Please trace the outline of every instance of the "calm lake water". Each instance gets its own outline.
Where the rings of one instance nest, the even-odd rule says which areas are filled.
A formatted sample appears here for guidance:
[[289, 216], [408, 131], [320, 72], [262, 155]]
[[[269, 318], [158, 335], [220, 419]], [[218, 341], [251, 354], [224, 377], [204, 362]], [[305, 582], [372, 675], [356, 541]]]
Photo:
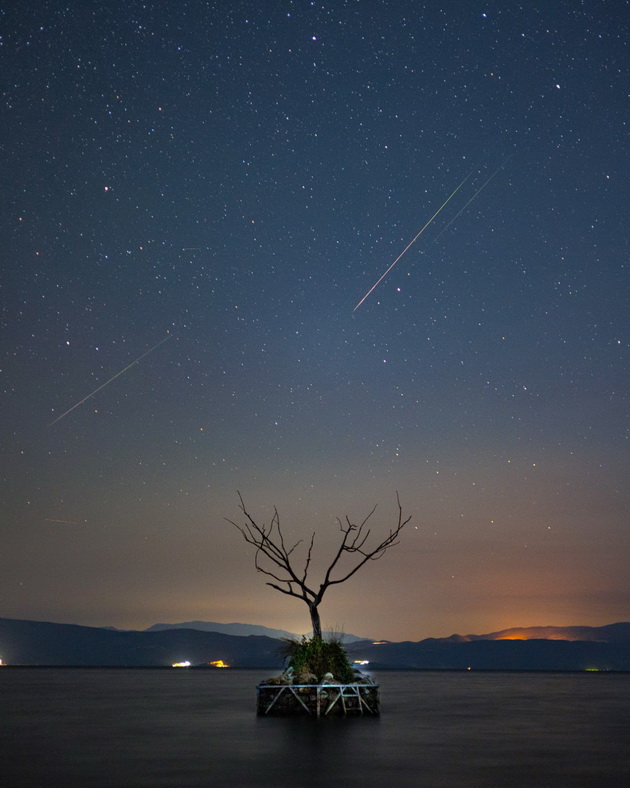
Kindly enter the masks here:
[[383, 672], [375, 676], [381, 686], [381, 714], [380, 718], [315, 719], [260, 718], [255, 715], [255, 685], [268, 674], [264, 671], [243, 671], [0, 668], [0, 784], [5, 788], [39, 786], [234, 786], [389, 786], [508, 786], [622, 788], [630, 785], [630, 674], [569, 674], [442, 672]]

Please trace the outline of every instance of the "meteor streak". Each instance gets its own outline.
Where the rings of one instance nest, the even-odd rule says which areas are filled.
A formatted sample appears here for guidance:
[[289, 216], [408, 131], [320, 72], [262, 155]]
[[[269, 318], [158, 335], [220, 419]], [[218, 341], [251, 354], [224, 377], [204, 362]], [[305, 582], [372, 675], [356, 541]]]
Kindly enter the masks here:
[[[462, 187], [466, 183], [477, 168], [475, 167], [456, 188], [427, 222], [408, 244], [367, 293], [363, 297], [354, 308], [353, 312], [357, 310], [411, 247], [433, 221], [441, 212]], [[466, 209], [470, 204], [493, 179], [511, 157], [509, 156], [494, 170], [490, 176], [456, 214], [437, 235], [434, 240], [435, 242], [448, 228]]]
[[403, 256], [411, 247], [427, 228], [446, 206], [468, 180], [476, 169], [475, 167], [462, 181], [427, 222], [408, 244], [405, 248], [371, 288], [363, 297], [354, 308], [353, 312], [357, 310], [374, 290], [393, 268]]
[[433, 240], [436, 242], [439, 238], [448, 228], [467, 208], [470, 204], [479, 194], [494, 178], [511, 157], [510, 155], [498, 166], [490, 176], [458, 212], [446, 225]]
[[123, 374], [173, 336], [173, 334], [169, 334], [131, 363], [110, 378], [93, 391], [63, 413], [48, 425], [49, 428], [55, 424], [100, 391], [110, 383]]
[[47, 518], [43, 518], [46, 522], [62, 524], [79, 525], [83, 524], [77, 521], [61, 519]]

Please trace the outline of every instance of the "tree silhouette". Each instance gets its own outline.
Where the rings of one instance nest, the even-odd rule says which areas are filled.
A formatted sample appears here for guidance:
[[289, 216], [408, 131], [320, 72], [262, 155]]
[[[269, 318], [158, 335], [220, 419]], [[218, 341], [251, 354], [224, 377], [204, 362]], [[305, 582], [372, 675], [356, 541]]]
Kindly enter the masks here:
[[[312, 534], [301, 571], [296, 568], [294, 552], [303, 539], [287, 548], [281, 528], [279, 514], [275, 506], [270, 525], [260, 524], [249, 513], [239, 492], [240, 509], [245, 520], [240, 524], [226, 518], [227, 522], [237, 528], [247, 543], [255, 548], [255, 564], [257, 571], [271, 578], [266, 584], [284, 594], [303, 600], [308, 607], [312, 623], [313, 637], [321, 640], [322, 636], [319, 606], [325, 593], [330, 586], [345, 582], [370, 560], [377, 560], [391, 547], [397, 544], [400, 533], [411, 517], [404, 519], [399, 497], [397, 492], [398, 519], [396, 525], [383, 540], [373, 547], [367, 547], [372, 530], [366, 526], [376, 509], [376, 505], [359, 525], [355, 524], [346, 516], [343, 521], [337, 518], [340, 530], [341, 539], [336, 552], [325, 572], [324, 577], [317, 590], [309, 584], [308, 577], [316, 534]], [[352, 567], [342, 569], [340, 562], [346, 554], [355, 557]]]

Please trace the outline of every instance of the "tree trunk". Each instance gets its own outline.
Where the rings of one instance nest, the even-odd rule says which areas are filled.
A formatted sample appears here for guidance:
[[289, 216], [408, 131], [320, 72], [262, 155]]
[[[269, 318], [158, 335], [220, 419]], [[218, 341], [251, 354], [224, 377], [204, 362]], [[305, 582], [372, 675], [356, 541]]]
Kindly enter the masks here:
[[311, 616], [313, 639], [322, 640], [322, 636], [321, 625], [320, 617], [317, 605], [309, 605], [310, 616]]

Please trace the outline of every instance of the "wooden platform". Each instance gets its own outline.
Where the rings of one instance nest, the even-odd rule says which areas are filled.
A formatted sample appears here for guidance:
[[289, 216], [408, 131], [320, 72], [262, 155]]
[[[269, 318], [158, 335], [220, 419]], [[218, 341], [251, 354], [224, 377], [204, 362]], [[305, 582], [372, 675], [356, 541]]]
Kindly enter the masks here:
[[281, 685], [259, 684], [257, 688], [257, 714], [262, 715], [280, 715], [284, 716], [305, 715], [320, 717], [339, 715], [350, 716], [360, 716], [364, 715], [375, 716], [379, 715], [379, 686], [375, 684], [337, 684], [305, 685], [287, 684]]

